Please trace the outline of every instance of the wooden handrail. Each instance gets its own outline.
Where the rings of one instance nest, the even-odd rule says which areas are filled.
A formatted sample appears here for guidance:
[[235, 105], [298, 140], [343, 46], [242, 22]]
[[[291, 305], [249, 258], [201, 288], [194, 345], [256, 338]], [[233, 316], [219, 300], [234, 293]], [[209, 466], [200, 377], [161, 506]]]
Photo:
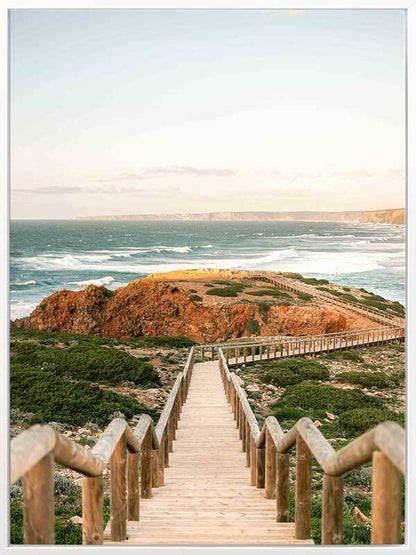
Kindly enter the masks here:
[[343, 332], [337, 335], [333, 334], [328, 334], [317, 336], [308, 336], [296, 337], [289, 340], [255, 341], [241, 345], [226, 346], [222, 349], [225, 353], [225, 358], [228, 365], [237, 365], [240, 361], [246, 363], [253, 362], [257, 360], [264, 360], [330, 352], [330, 351], [347, 349], [353, 347], [362, 347], [366, 345], [376, 345], [393, 341], [403, 341], [405, 337], [405, 327], [400, 327], [380, 328], [374, 330], [353, 330], [349, 332]]
[[34, 425], [11, 441], [10, 475], [11, 485], [23, 476], [24, 496], [24, 543], [39, 544], [54, 544], [53, 462], [80, 472], [83, 476], [82, 494], [83, 518], [83, 544], [103, 544], [103, 472], [109, 463], [111, 476], [110, 505], [110, 536], [113, 541], [126, 540], [126, 520], [139, 520], [139, 498], [152, 497], [152, 488], [164, 485], [164, 469], [167, 465], [182, 407], [186, 400], [194, 363], [194, 348], [191, 348], [183, 372], [179, 373], [156, 426], [149, 415], [142, 414], [134, 430], [121, 418], [113, 418], [91, 451], [71, 439], [59, 433], [49, 426]]
[[336, 332], [316, 334], [296, 336], [278, 335], [278, 336], [246, 337], [242, 337], [232, 341], [213, 343], [207, 343], [196, 345], [195, 344], [194, 349], [210, 348], [221, 349], [229, 347], [248, 347], [253, 345], [257, 346], [258, 345], [272, 344], [278, 342], [295, 342], [300, 340], [304, 340], [350, 336], [351, 334], [374, 333], [403, 330], [404, 326], [403, 325], [397, 326], [391, 326], [372, 328], [360, 328], [353, 330], [345, 330], [340, 332]]
[[393, 341], [402, 341], [405, 337], [405, 328], [401, 326], [394, 327], [384, 327], [368, 329], [362, 329], [331, 333], [306, 336], [286, 336], [254, 339], [249, 337], [243, 342], [232, 342], [217, 344], [204, 344], [195, 346], [194, 349], [200, 351], [203, 360], [205, 360], [205, 354], [208, 349], [212, 352], [208, 359], [214, 359], [214, 351], [224, 350], [226, 354], [227, 365], [238, 364], [238, 358], [242, 358], [244, 363], [254, 362], [256, 359], [254, 355], [255, 350], [263, 354], [265, 359], [293, 356], [299, 356], [303, 354], [313, 354], [321, 352], [328, 352], [334, 350], [340, 350], [352, 347], [378, 344]]
[[265, 497], [276, 498], [277, 521], [284, 522], [289, 518], [289, 466], [288, 451], [295, 446], [297, 452], [295, 518], [295, 536], [299, 539], [310, 538], [311, 466], [312, 454], [324, 472], [323, 484], [322, 533], [322, 542], [327, 544], [342, 543], [343, 474], [373, 459], [373, 502], [372, 543], [381, 544], [401, 543], [400, 527], [401, 509], [400, 478], [405, 472], [405, 430], [395, 422], [384, 422], [360, 436], [337, 452], [308, 417], [300, 418], [290, 430], [284, 434], [276, 418], [271, 416], [266, 419], [261, 429], [236, 375], [229, 370], [224, 352], [219, 349], [219, 366], [225, 391], [239, 428], [244, 450], [247, 454], [247, 465], [251, 468], [250, 479], [251, 484], [265, 489]]
[[11, 441], [10, 450], [10, 483], [12, 485], [49, 453], [54, 450], [56, 439], [55, 431], [50, 427], [35, 425], [20, 434]]

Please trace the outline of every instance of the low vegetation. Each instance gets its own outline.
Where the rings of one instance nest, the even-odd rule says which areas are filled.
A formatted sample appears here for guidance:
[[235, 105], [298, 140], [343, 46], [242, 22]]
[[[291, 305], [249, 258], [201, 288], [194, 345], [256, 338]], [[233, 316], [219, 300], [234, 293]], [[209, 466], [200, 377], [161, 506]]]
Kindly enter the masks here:
[[259, 323], [255, 320], [253, 319], [249, 319], [247, 322], [247, 331], [251, 334], [256, 335], [260, 335], [260, 328]]
[[335, 380], [341, 382], [346, 382], [352, 384], [356, 384], [366, 388], [372, 388], [383, 389], [391, 387], [394, 387], [395, 383], [388, 375], [383, 372], [375, 371], [377, 372], [369, 371], [347, 371], [336, 374]]
[[312, 380], [329, 380], [329, 372], [327, 367], [313, 360], [308, 360], [301, 358], [293, 358], [275, 363], [273, 370], [266, 373], [262, 378], [265, 383], [272, 384], [279, 387], [283, 387], [299, 383], [303, 381]]
[[386, 421], [394, 421], [404, 426], [405, 419], [404, 414], [400, 414], [384, 408], [375, 408], [369, 407], [367, 408], [358, 408], [342, 412], [339, 417], [341, 426], [348, 437], [355, 437], [376, 426], [378, 423]]
[[55, 421], [77, 426], [83, 426], [88, 422], [93, 422], [102, 427], [106, 426], [111, 420], [113, 413], [120, 412], [129, 420], [135, 415], [142, 413], [149, 413], [153, 418], [157, 416], [157, 411], [147, 407], [132, 397], [128, 397], [115, 392], [102, 389], [98, 386], [82, 380], [74, 381], [58, 376], [54, 373], [29, 366], [20, 364], [12, 364], [10, 374], [10, 387], [11, 407], [36, 415], [38, 422], [46, 423], [50, 421]]
[[251, 291], [248, 291], [244, 292], [248, 295], [255, 296], [271, 296], [275, 298], [291, 298], [289, 294], [277, 288], [268, 288], [264, 289], [260, 289]]
[[16, 342], [11, 345], [11, 359], [12, 365], [24, 365], [34, 369], [44, 370], [67, 379], [79, 379], [109, 385], [118, 385], [124, 382], [130, 382], [136, 385], [149, 386], [156, 386], [161, 384], [157, 373], [146, 359], [138, 358], [118, 349], [96, 345], [90, 345], [82, 343], [68, 347], [61, 348], [53, 346], [44, 346], [33, 343]]
[[246, 286], [242, 284], [238, 283], [230, 282], [224, 282], [214, 282], [218, 284], [225, 285], [224, 287], [215, 287], [206, 290], [206, 294], [208, 295], [224, 297], [238, 297], [239, 293], [241, 293]]
[[310, 278], [302, 277], [301, 278], [297, 278], [301, 281], [306, 284], [315, 286], [329, 284], [329, 281], [325, 279]]

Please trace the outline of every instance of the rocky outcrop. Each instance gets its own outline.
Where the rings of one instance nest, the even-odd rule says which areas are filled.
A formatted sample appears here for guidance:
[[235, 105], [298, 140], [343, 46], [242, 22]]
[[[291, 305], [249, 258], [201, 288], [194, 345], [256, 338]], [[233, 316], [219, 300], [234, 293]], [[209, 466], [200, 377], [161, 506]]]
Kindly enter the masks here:
[[223, 341], [253, 334], [267, 336], [282, 334], [287, 335], [301, 335], [327, 333], [368, 326], [374, 327], [374, 322], [357, 322], [357, 316], [347, 311], [339, 312], [337, 308], [287, 305], [277, 302], [267, 306], [263, 303], [245, 303], [237, 301], [225, 303], [217, 302], [206, 303], [194, 301], [186, 288], [174, 283], [148, 278], [133, 282], [113, 292], [102, 286], [91, 285], [78, 292], [63, 290], [49, 296], [27, 317], [16, 321], [15, 324], [26, 329], [32, 329], [100, 335], [104, 337], [129, 338], [137, 336], [153, 336], [182, 335], [201, 342]]

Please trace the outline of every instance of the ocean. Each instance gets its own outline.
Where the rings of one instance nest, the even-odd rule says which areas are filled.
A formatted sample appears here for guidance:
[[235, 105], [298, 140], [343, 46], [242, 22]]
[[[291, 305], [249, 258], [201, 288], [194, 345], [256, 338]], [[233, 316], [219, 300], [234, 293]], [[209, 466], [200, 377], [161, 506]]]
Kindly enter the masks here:
[[405, 303], [405, 227], [401, 225], [304, 222], [265, 222], [93, 221], [12, 221], [10, 227], [10, 307], [12, 319], [28, 315], [44, 297], [59, 289], [79, 290], [91, 283], [115, 289], [148, 274], [184, 268], [219, 268], [300, 272], [306, 276], [323, 278], [354, 287], [363, 287], [389, 299]]

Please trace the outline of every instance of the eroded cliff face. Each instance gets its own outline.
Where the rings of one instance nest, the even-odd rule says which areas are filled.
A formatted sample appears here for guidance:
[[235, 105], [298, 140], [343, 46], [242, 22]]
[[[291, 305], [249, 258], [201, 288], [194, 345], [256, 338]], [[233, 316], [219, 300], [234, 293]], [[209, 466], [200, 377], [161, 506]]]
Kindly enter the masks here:
[[22, 328], [98, 335], [106, 337], [125, 338], [140, 336], [182, 335], [200, 342], [213, 342], [253, 335], [249, 330], [257, 327], [256, 335], [303, 335], [336, 332], [359, 327], [374, 327], [374, 322], [358, 320], [356, 315], [347, 311], [339, 312], [333, 307], [286, 306], [277, 302], [265, 307], [264, 303], [229, 303], [213, 302], [209, 304], [194, 301], [186, 288], [166, 282], [143, 278], [113, 292], [102, 286], [91, 285], [78, 292], [63, 290], [49, 296], [27, 317], [14, 322]]

